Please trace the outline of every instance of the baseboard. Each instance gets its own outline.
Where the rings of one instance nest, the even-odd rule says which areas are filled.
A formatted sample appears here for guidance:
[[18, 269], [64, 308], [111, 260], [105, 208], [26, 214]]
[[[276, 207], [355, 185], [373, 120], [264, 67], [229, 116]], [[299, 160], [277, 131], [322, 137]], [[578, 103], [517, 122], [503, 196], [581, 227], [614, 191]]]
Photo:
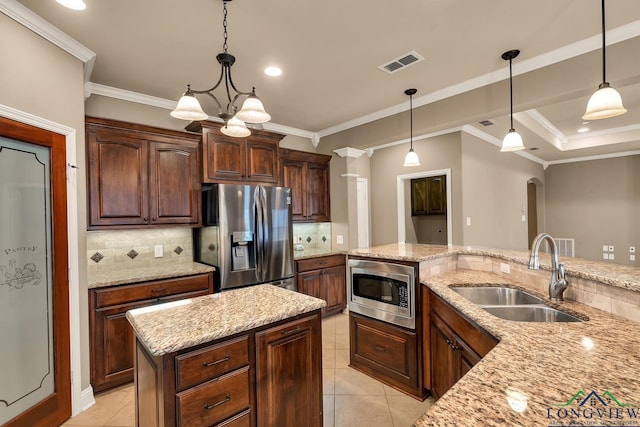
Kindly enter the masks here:
[[[94, 405], [95, 405], [95, 400], [93, 390], [91, 386], [81, 391], [79, 406], [81, 408], [81, 412], [85, 411]], [[78, 414], [73, 414], [76, 415]]]

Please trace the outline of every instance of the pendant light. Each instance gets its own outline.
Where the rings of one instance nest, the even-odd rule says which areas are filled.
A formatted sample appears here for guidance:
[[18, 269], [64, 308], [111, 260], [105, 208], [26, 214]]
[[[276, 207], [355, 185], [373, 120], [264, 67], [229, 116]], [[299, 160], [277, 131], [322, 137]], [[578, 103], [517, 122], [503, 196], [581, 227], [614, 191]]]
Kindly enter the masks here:
[[[226, 123], [220, 130], [223, 134], [234, 137], [246, 137], [252, 133], [246, 126], [244, 122], [259, 124], [267, 122], [271, 119], [270, 115], [266, 112], [262, 103], [255, 93], [255, 86], [249, 93], [238, 90], [232, 79], [231, 70], [236, 58], [227, 52], [228, 44], [227, 17], [227, 3], [232, 0], [222, 0], [223, 6], [223, 52], [218, 54], [216, 58], [221, 67], [219, 77], [214, 86], [206, 90], [193, 90], [187, 84], [187, 90], [179, 100], [176, 109], [171, 112], [171, 116], [180, 119], [192, 121], [206, 120], [209, 116], [202, 109], [195, 95], [200, 94], [210, 95], [218, 107], [218, 116]], [[221, 85], [224, 89], [222, 96], [227, 98], [224, 106], [225, 99], [221, 97], [220, 101], [213, 93]], [[246, 97], [239, 112], [236, 103], [241, 97]]]
[[609, 82], [606, 81], [606, 59], [605, 26], [605, 0], [602, 0], [602, 71], [603, 75], [602, 82], [599, 86], [598, 90], [591, 96], [588, 102], [585, 114], [581, 118], [585, 120], [591, 120], [609, 118], [624, 114], [627, 110], [623, 106], [621, 96], [615, 89], [611, 88]]
[[86, 9], [86, 5], [83, 0], [56, 0], [58, 3], [68, 8], [75, 10], [82, 10]]
[[518, 56], [520, 52], [519, 50], [511, 50], [503, 53], [501, 56], [503, 60], [509, 60], [509, 76], [510, 98], [510, 128], [502, 143], [501, 152], [508, 152], [517, 151], [525, 149], [522, 139], [518, 132], [514, 129], [513, 120], [513, 98], [512, 75], [512, 60]]
[[413, 149], [412, 145], [413, 123], [413, 114], [412, 99], [413, 95], [417, 92], [417, 89], [413, 88], [411, 89], [407, 89], [404, 93], [410, 97], [410, 151], [406, 154], [403, 167], [409, 167], [420, 166], [419, 159], [417, 153]]

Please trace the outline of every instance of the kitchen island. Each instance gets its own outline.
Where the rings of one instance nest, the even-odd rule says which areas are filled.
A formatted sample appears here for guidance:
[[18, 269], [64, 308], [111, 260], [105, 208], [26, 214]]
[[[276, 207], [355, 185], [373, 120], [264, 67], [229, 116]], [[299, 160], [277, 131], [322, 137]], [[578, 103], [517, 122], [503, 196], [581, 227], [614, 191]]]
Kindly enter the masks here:
[[322, 300], [271, 285], [260, 285], [128, 311], [127, 318], [133, 327], [136, 337], [135, 389], [136, 395], [136, 422], [138, 426], [191, 426], [223, 424], [227, 426], [278, 426], [292, 422], [296, 425], [322, 426], [321, 326], [320, 311], [326, 303]]
[[[640, 272], [637, 268], [575, 258], [562, 259], [567, 265], [567, 274], [570, 284], [563, 303], [553, 303], [548, 299], [549, 257], [542, 257], [542, 271], [532, 271], [527, 268], [528, 252], [497, 250], [483, 248], [441, 247], [397, 244], [349, 252], [359, 256], [420, 262], [422, 285], [473, 324], [500, 342], [458, 381], [421, 417], [413, 424], [417, 427], [459, 425], [480, 425], [487, 426], [510, 425], [532, 426], [553, 425], [638, 425], [640, 420], [640, 383], [637, 379], [640, 363]], [[507, 286], [521, 289], [544, 299], [545, 303], [581, 318], [584, 322], [560, 323], [532, 323], [504, 320], [494, 316], [450, 289], [452, 285], [469, 286]], [[440, 369], [440, 362], [432, 360], [432, 370]]]

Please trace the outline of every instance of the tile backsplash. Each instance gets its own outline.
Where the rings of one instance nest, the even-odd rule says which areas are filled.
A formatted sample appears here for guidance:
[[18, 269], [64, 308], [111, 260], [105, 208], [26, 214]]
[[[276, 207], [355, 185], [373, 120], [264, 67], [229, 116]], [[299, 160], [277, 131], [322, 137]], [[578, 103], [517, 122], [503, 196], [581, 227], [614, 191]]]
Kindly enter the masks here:
[[327, 222], [325, 223], [294, 223], [293, 228], [294, 244], [302, 244], [305, 249], [322, 249], [331, 250], [331, 223]]
[[[109, 231], [93, 231], [87, 232], [87, 262], [89, 274], [106, 270], [119, 269], [130, 269], [193, 261], [193, 253], [192, 232], [191, 228], [166, 228], [162, 229], [127, 230]], [[163, 257], [154, 257], [156, 246], [162, 246]]]

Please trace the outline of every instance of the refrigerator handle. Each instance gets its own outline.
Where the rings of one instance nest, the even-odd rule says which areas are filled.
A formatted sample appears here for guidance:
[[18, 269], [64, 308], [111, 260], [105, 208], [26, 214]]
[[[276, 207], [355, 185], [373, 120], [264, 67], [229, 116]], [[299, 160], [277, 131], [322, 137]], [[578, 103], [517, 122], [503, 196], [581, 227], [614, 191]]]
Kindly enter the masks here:
[[264, 250], [264, 228], [265, 214], [264, 216], [265, 203], [263, 194], [263, 190], [261, 186], [256, 186], [254, 197], [255, 202], [256, 220], [255, 228], [256, 232], [256, 247], [257, 257], [256, 274], [259, 281], [263, 281], [265, 276], [264, 269], [264, 259], [265, 255]]

